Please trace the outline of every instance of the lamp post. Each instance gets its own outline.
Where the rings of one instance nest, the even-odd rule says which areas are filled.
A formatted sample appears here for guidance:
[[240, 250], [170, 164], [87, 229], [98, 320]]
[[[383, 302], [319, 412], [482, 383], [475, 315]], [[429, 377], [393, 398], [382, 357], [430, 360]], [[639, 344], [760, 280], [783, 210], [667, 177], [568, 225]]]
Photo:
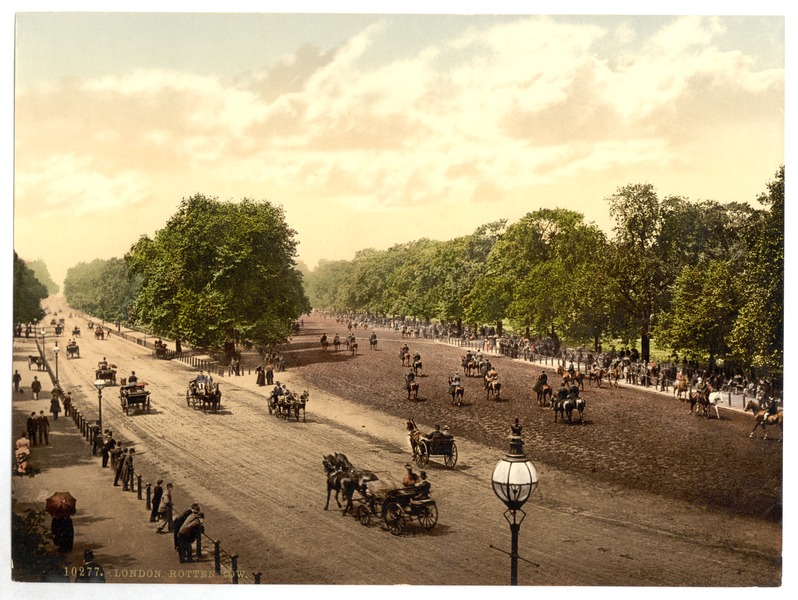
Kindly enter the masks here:
[[94, 384], [98, 391], [98, 419], [99, 427], [101, 432], [103, 431], [102, 416], [102, 389], [106, 384], [106, 380], [100, 379], [96, 379]]
[[55, 356], [55, 370], [56, 386], [60, 385], [59, 384], [58, 363], [58, 356], [60, 351], [60, 347], [58, 345], [57, 340], [53, 348], [53, 352]]
[[536, 488], [538, 483], [538, 476], [535, 464], [526, 458], [523, 448], [524, 443], [521, 437], [522, 428], [517, 417], [511, 427], [510, 446], [509, 452], [496, 465], [492, 474], [492, 484], [493, 490], [497, 496], [507, 507], [504, 516], [510, 525], [511, 535], [511, 585], [517, 585], [518, 571], [518, 537], [520, 529], [520, 525], [526, 514], [521, 508]]

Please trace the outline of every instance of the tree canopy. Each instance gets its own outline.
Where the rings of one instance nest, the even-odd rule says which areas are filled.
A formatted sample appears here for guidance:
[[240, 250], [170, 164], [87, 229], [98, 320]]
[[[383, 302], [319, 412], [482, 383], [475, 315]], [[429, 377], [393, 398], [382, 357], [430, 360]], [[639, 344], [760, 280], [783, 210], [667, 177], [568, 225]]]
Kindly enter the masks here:
[[44, 284], [39, 281], [34, 273], [14, 251], [14, 281], [13, 304], [14, 323], [36, 323], [45, 317], [45, 312], [41, 306], [41, 301], [48, 297], [48, 292]]
[[70, 306], [104, 320], [115, 322], [130, 320], [132, 306], [141, 287], [141, 277], [131, 275], [124, 260], [119, 258], [105, 259], [96, 259], [90, 263], [79, 263], [68, 270], [64, 283], [64, 296]]
[[153, 239], [143, 235], [125, 257], [131, 272], [142, 277], [142, 286], [134, 305], [134, 320], [151, 328], [156, 335], [168, 336], [200, 348], [219, 349], [228, 341], [260, 346], [267, 346], [284, 341], [291, 334], [293, 322], [311, 307], [302, 287], [302, 275], [296, 267], [296, 232], [287, 226], [282, 209], [267, 202], [244, 199], [239, 202], [225, 202], [199, 195], [183, 200], [177, 212]]

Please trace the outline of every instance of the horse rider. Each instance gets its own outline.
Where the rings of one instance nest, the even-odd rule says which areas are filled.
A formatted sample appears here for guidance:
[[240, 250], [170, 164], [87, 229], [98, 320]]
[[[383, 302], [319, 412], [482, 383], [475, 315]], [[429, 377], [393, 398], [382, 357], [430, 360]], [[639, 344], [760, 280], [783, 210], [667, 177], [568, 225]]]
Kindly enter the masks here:
[[416, 352], [413, 357], [413, 364], [416, 364], [421, 362], [421, 357], [419, 352]]
[[704, 396], [707, 394], [707, 385], [704, 381], [703, 378], [699, 377], [697, 381], [697, 383], [696, 390], [699, 395]]
[[377, 341], [377, 337], [376, 332], [372, 332], [370, 336], [370, 344], [372, 345], [376, 343]]
[[415, 378], [415, 374], [412, 368], [411, 368], [409, 372], [405, 375], [406, 382], [408, 387], [414, 382]]
[[498, 374], [495, 368], [491, 367], [489, 371], [486, 373], [485, 378], [486, 382], [489, 383], [497, 380], [498, 378]]
[[460, 376], [459, 372], [455, 372], [449, 382], [450, 384], [450, 388], [449, 393], [453, 395], [457, 387], [462, 385], [461, 384]]
[[545, 371], [546, 370], [541, 370], [541, 371], [538, 378], [538, 383], [540, 386], [548, 384], [547, 383], [547, 375]]

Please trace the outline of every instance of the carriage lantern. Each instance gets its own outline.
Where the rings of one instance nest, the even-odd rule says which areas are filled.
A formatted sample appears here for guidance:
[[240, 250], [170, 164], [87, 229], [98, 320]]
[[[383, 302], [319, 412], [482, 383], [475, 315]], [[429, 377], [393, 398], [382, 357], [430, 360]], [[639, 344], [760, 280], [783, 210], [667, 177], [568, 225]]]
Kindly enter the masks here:
[[510, 446], [509, 452], [495, 466], [492, 476], [492, 485], [494, 493], [508, 508], [504, 515], [510, 526], [512, 539], [511, 544], [511, 585], [517, 585], [518, 561], [518, 537], [521, 523], [527, 514], [521, 509], [538, 485], [538, 474], [535, 465], [525, 456], [523, 448], [524, 443], [521, 437], [522, 427], [517, 418], [511, 427]]
[[60, 350], [60, 346], [59, 348], [57, 341], [56, 343], [52, 350], [55, 356], [55, 374], [56, 384], [57, 386], [59, 382], [58, 365], [58, 357]]
[[99, 379], [99, 378], [95, 380], [94, 384], [98, 391], [98, 418], [99, 428], [101, 432], [103, 431], [102, 420], [102, 391], [103, 387], [107, 384], [107, 380]]

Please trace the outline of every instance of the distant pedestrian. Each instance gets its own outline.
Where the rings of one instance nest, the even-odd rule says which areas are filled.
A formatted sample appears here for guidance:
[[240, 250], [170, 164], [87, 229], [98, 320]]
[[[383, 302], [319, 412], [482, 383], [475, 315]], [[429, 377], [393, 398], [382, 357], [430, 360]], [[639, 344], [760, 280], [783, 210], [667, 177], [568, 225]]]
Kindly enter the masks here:
[[123, 484], [123, 491], [133, 491], [134, 462], [135, 452], [135, 448], [131, 448], [128, 453], [123, 466], [122, 478]]
[[111, 452], [115, 449], [116, 445], [116, 441], [113, 437], [113, 432], [110, 430], [106, 430], [101, 451], [102, 459], [102, 467], [107, 469], [109, 459]]
[[72, 402], [71, 393], [67, 393], [64, 398], [63, 403], [64, 413], [65, 417], [69, 417], [71, 413]]
[[78, 573], [74, 581], [76, 583], [106, 583], [103, 567], [95, 562], [92, 550], [86, 549], [84, 552], [84, 562], [82, 566], [78, 568]]
[[37, 418], [38, 441], [40, 445], [44, 441], [45, 445], [49, 445], [49, 432], [50, 428], [49, 421], [46, 416], [43, 410], [42, 410]]
[[50, 411], [53, 415], [54, 422], [58, 420], [58, 415], [61, 410], [60, 403], [58, 397], [52, 397], [50, 405]]
[[266, 374], [266, 385], [270, 386], [274, 384], [274, 370], [272, 364], [268, 364], [267, 366], [265, 376]]
[[150, 516], [150, 522], [155, 522], [158, 514], [161, 501], [164, 491], [162, 486], [163, 480], [159, 479], [156, 483], [156, 485], [153, 490], [151, 515]]
[[110, 455], [111, 459], [111, 467], [115, 472], [123, 453], [123, 446], [121, 442], [113, 448]]
[[16, 369], [12, 378], [14, 389], [16, 393], [20, 393], [20, 386], [22, 378], [18, 371]]
[[159, 505], [158, 516], [158, 521], [156, 529], [156, 533], [165, 533], [164, 529], [168, 529], [169, 512], [173, 505], [172, 500], [172, 494], [173, 484], [167, 482], [166, 489]]
[[93, 424], [91, 428], [92, 450], [92, 455], [95, 456], [102, 452], [103, 440], [101, 433], [101, 426], [99, 421], [96, 421], [94, 425]]
[[38, 424], [35, 412], [31, 412], [31, 414], [28, 418], [26, 423], [26, 427], [28, 432], [28, 437], [31, 443], [31, 445], [36, 446], [37, 435], [38, 431]]
[[38, 400], [39, 393], [41, 392], [42, 387], [41, 383], [35, 375], [31, 385], [31, 390], [33, 395], [33, 399]]
[[123, 448], [121, 453], [117, 460], [116, 465], [116, 469], [114, 481], [113, 485], [118, 487], [120, 478], [122, 478], [124, 466], [125, 465], [128, 453], [128, 448]]
[[22, 431], [20, 437], [16, 442], [16, 449], [15, 453], [17, 468], [17, 473], [24, 474], [27, 472], [28, 460], [30, 453], [30, 442], [25, 431]]

